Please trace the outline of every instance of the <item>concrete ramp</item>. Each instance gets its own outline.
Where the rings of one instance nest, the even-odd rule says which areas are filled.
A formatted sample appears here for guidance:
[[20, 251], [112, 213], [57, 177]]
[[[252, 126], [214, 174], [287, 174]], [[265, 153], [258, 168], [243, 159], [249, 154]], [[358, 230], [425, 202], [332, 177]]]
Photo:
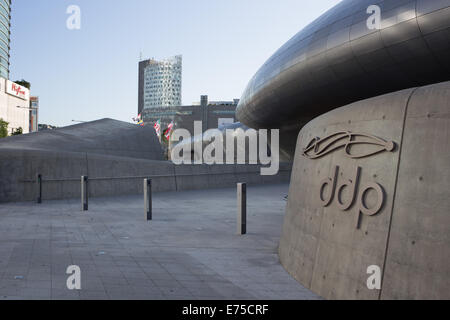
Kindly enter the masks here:
[[279, 175], [266, 177], [260, 174], [260, 165], [176, 165], [168, 161], [163, 161], [163, 153], [154, 129], [150, 126], [142, 127], [110, 119], [105, 119], [97, 121], [76, 125], [55, 130], [8, 138], [0, 140], [0, 203], [35, 200], [38, 193], [36, 179], [38, 173], [42, 178], [42, 198], [46, 200], [67, 199], [80, 197], [80, 176], [89, 176], [89, 196], [94, 197], [142, 194], [143, 178], [153, 178], [153, 191], [172, 191], [230, 187], [239, 182], [246, 182], [250, 184], [289, 182], [291, 164], [281, 163]]
[[154, 129], [150, 126], [141, 127], [130, 123], [109, 119], [99, 120], [75, 125], [61, 128], [54, 130], [50, 130], [19, 136], [10, 137], [0, 140], [0, 149], [9, 149], [32, 150], [66, 152], [75, 152], [125, 157], [152, 160], [163, 160], [163, 152]]

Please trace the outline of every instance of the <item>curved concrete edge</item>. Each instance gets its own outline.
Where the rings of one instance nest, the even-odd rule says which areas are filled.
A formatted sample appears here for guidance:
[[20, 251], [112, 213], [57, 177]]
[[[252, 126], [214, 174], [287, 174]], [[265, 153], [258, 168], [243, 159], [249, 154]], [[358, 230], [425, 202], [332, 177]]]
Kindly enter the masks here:
[[[358, 102], [332, 111], [313, 120], [301, 130], [298, 139], [287, 208], [279, 250], [280, 260], [287, 271], [303, 285], [323, 297], [329, 299], [450, 299], [450, 291], [450, 189], [450, 81], [429, 86], [401, 91]], [[303, 149], [316, 137], [323, 138], [341, 131], [361, 133], [396, 142], [397, 148], [359, 159], [347, 157], [344, 146], [315, 160], [303, 156]], [[358, 181], [354, 194], [356, 199], [347, 211], [339, 207], [337, 192], [332, 196], [329, 204], [321, 202], [331, 195], [331, 189], [339, 190], [340, 185], [347, 183], [340, 197], [341, 203], [351, 202], [352, 181]], [[379, 266], [381, 270], [381, 290], [369, 289], [366, 282], [370, 276], [367, 272], [369, 266]], [[384, 200], [378, 213], [371, 216], [360, 213], [361, 202], [369, 209], [376, 207], [378, 200]], [[357, 148], [358, 153], [370, 153], [374, 145], [361, 144]], [[325, 184], [321, 194], [322, 183], [328, 178], [333, 179], [337, 168], [336, 188], [332, 188], [333, 183]], [[378, 193], [369, 188], [367, 192], [362, 191], [376, 183], [383, 189]], [[360, 176], [355, 180], [357, 168], [360, 168]], [[363, 202], [359, 198], [364, 192]]]
[[151, 160], [163, 161], [163, 151], [155, 131], [152, 126], [148, 126], [142, 127], [138, 125], [111, 119], [102, 119], [94, 121], [83, 123], [51, 130], [40, 131], [24, 135], [8, 137], [0, 140], [0, 151], [4, 149], [27, 150], [34, 150], [63, 152], [75, 152], [104, 155]]
[[[265, 177], [260, 175], [260, 166], [234, 165], [183, 165], [177, 166], [170, 162], [138, 159], [72, 152], [62, 152], [35, 150], [22, 150], [2, 148], [0, 155], [0, 176], [2, 180], [0, 187], [0, 203], [5, 202], [31, 201], [37, 198], [36, 185], [35, 181], [37, 174], [41, 174], [43, 178], [43, 200], [49, 200], [68, 199], [80, 197], [80, 180], [82, 175], [87, 175], [90, 179], [89, 187], [90, 197], [97, 197], [139, 194], [143, 192], [143, 177], [147, 176], [153, 179], [153, 191], [157, 192], [230, 187], [234, 186], [239, 182], [245, 182], [249, 184], [274, 183], [288, 183], [290, 178], [291, 164], [281, 162], [279, 175]], [[120, 177], [129, 177], [125, 179], [116, 179]], [[99, 178], [116, 178], [114, 179], [97, 179]], [[44, 181], [57, 179], [58, 181]]]

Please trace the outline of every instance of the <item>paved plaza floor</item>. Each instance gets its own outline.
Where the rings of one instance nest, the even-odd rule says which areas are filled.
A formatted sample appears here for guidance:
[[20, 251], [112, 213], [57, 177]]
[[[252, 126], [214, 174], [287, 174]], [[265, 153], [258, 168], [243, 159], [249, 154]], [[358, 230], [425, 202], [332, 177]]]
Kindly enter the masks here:
[[[80, 200], [60, 201], [46, 201], [40, 205], [33, 203], [0, 204], [0, 299], [214, 299], [320, 299], [293, 279], [280, 264], [277, 253], [277, 248], [283, 221], [288, 185], [248, 186], [248, 235], [236, 236], [236, 189], [227, 189], [158, 193], [153, 194], [153, 221], [146, 222], [143, 197], [136, 196], [90, 199], [89, 212], [82, 213]], [[65, 273], [69, 265], [78, 265], [81, 270], [81, 290], [69, 290], [66, 283], [69, 276]]]

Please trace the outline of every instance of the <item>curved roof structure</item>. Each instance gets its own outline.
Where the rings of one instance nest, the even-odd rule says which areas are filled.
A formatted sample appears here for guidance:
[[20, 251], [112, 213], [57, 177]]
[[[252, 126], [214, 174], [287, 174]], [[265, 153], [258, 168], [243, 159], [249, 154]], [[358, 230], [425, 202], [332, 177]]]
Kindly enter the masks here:
[[0, 140], [0, 150], [4, 149], [19, 150], [31, 150], [65, 152], [85, 153], [152, 160], [163, 160], [163, 152], [155, 131], [152, 126], [141, 127], [130, 123], [109, 119], [102, 119], [100, 120], [78, 124], [53, 130], [47, 130], [19, 136], [8, 137]]
[[[324, 14], [296, 35], [284, 45], [265, 63], [251, 80], [244, 93], [237, 110], [237, 118], [243, 123], [253, 128], [281, 128], [301, 122], [305, 123], [319, 115], [347, 104], [375, 96], [407, 88], [450, 80], [450, 0], [345, 0]], [[375, 3], [381, 10], [381, 24], [375, 29], [369, 28], [368, 22], [374, 14], [367, 9]]]

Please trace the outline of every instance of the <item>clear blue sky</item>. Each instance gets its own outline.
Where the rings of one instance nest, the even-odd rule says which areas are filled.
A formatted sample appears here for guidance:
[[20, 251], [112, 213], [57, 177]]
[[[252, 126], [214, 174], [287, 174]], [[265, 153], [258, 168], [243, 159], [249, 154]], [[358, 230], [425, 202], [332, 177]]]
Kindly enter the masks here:
[[[208, 94], [211, 100], [229, 100], [240, 97], [248, 82], [261, 65], [283, 44], [291, 37], [321, 14], [339, 2], [338, 0], [123, 0], [13, 0], [12, 11], [11, 58], [11, 80], [27, 79], [32, 85], [32, 95], [39, 95], [41, 104], [40, 122], [59, 126], [70, 125], [72, 119], [89, 121], [107, 117], [130, 122], [137, 112], [137, 66], [141, 50], [144, 58], [152, 57], [159, 59], [178, 54], [183, 54], [183, 105], [199, 100], [199, 95]], [[81, 30], [70, 31], [66, 27], [66, 8], [72, 4], [80, 5], [82, 15]]]

